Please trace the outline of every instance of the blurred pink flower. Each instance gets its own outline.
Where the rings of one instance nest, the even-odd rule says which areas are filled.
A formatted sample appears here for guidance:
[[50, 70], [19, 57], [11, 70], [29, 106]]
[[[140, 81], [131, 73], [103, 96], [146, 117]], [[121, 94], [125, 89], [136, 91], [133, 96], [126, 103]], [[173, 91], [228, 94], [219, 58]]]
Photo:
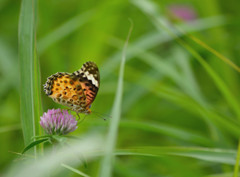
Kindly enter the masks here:
[[69, 133], [73, 131], [77, 128], [77, 122], [74, 116], [70, 114], [69, 114], [67, 110], [55, 109], [49, 109], [47, 113], [45, 112], [41, 118], [40, 123], [40, 124], [43, 128], [47, 134], [51, 134], [64, 135]]
[[197, 16], [196, 12], [192, 6], [186, 5], [172, 5], [168, 7], [170, 14], [176, 18], [186, 21], [191, 21], [196, 19], [197, 17]]

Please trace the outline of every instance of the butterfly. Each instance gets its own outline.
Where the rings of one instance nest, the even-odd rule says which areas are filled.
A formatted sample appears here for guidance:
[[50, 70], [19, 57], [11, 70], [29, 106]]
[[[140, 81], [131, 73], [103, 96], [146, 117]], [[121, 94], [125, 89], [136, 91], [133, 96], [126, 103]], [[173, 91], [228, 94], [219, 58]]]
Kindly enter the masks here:
[[78, 70], [72, 73], [63, 72], [59, 72], [48, 77], [46, 82], [44, 85], [44, 92], [57, 103], [64, 105], [70, 108], [77, 113], [81, 113], [90, 114], [91, 112], [90, 108], [97, 94], [100, 84], [100, 77], [99, 70], [97, 66], [94, 62], [89, 61], [84, 63], [82, 67]]

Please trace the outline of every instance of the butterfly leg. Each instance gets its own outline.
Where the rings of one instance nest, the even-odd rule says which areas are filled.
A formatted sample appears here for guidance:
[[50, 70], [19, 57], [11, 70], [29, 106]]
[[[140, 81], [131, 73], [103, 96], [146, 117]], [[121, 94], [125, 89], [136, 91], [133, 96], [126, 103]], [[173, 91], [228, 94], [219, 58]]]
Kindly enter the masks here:
[[82, 120], [77, 123], [81, 123], [85, 120], [86, 116], [87, 115], [85, 115]]
[[67, 111], [72, 111], [72, 109], [67, 109]]
[[78, 113], [77, 112], [78, 120], [76, 121], [79, 121], [81, 119]]

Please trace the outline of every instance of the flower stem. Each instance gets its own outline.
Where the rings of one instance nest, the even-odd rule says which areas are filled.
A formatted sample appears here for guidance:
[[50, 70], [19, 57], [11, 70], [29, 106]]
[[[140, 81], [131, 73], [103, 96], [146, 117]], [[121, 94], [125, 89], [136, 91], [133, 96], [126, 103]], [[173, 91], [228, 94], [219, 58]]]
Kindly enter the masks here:
[[234, 173], [233, 177], [238, 177], [239, 166], [240, 154], [240, 140], [239, 138], [238, 144], [238, 148], [236, 161], [234, 169]]

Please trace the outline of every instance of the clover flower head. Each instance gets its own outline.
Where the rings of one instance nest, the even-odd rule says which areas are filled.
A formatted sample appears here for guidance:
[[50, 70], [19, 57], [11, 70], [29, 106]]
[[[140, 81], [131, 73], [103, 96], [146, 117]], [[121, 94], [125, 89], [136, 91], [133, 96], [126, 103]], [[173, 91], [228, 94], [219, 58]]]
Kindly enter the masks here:
[[191, 21], [196, 19], [197, 17], [197, 16], [196, 12], [192, 6], [183, 5], [179, 5], [175, 4], [177, 5], [172, 5], [169, 7], [170, 13], [176, 17], [181, 19], [185, 21]]
[[54, 135], [65, 135], [73, 131], [77, 128], [77, 122], [74, 116], [70, 114], [69, 114], [67, 110], [55, 109], [49, 109], [48, 111], [44, 113], [42, 117], [40, 117], [40, 124], [43, 128], [47, 134]]

